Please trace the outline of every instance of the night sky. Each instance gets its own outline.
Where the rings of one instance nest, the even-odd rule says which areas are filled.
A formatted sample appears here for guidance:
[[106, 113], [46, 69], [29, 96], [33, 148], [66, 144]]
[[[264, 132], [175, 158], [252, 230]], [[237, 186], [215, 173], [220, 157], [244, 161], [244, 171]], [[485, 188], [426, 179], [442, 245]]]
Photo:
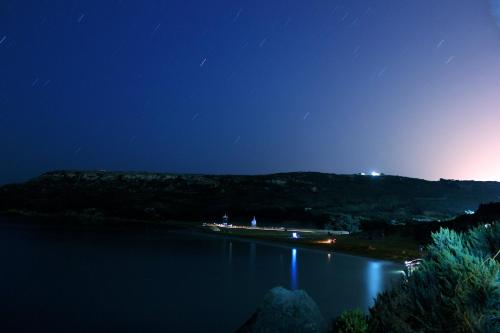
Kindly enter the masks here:
[[52, 169], [92, 169], [203, 173], [253, 174], [292, 171], [311, 171], [350, 173], [375, 171], [429, 179], [447, 178], [487, 180], [500, 180], [500, 20], [495, 20], [495, 12], [500, 13], [500, 6], [485, 0], [404, 0], [314, 1], [292, 0], [212, 1], [37, 1], [1, 0], [0, 8], [0, 183], [22, 181]]

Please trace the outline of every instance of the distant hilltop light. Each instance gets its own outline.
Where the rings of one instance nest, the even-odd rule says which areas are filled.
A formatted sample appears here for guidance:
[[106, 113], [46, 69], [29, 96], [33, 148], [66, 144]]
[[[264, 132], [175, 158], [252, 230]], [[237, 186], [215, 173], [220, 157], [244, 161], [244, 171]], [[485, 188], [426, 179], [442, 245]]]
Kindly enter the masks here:
[[367, 174], [364, 172], [360, 172], [359, 175], [364, 176], [369, 175], [375, 177], [381, 176], [383, 174], [375, 171], [371, 171], [371, 172]]
[[471, 210], [465, 210], [465, 214], [470, 215], [476, 214], [475, 213], [475, 211]]

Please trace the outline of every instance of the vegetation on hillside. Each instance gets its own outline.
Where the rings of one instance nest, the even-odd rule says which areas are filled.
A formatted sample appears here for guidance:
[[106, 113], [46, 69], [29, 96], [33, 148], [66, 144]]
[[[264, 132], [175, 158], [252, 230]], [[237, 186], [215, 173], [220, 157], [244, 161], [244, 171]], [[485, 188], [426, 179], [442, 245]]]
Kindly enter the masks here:
[[228, 213], [232, 222], [248, 223], [255, 215], [260, 224], [284, 224], [323, 228], [327, 225], [356, 232], [364, 221], [378, 220], [400, 222], [415, 220], [422, 221], [453, 218], [468, 209], [475, 209], [480, 203], [496, 201], [500, 192], [500, 183], [488, 182], [451, 181], [447, 180], [431, 181], [395, 176], [380, 176], [342, 175], [307, 172], [287, 173], [252, 176], [226, 175], [206, 175], [62, 171], [47, 173], [25, 183], [0, 187], [0, 211], [12, 209], [50, 214], [74, 213], [96, 218], [122, 218], [155, 221], [175, 220], [188, 221], [218, 221], [224, 213]]
[[476, 332], [500, 332], [500, 266], [499, 262], [500, 240], [500, 223], [481, 225], [465, 233], [458, 233], [444, 228], [432, 234], [433, 243], [428, 246], [426, 258], [421, 265], [409, 278], [378, 296], [367, 318], [349, 312], [339, 317], [333, 327], [338, 327], [349, 319], [350, 330], [336, 330], [336, 332], [365, 332], [364, 328], [368, 327], [367, 332]]

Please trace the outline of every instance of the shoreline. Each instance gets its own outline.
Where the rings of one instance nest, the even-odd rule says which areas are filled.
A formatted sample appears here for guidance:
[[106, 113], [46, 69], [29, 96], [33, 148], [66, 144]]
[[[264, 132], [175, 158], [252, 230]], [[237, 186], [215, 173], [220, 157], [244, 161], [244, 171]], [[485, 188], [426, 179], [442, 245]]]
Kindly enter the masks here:
[[[415, 250], [412, 251], [411, 246], [405, 247], [398, 246], [393, 248], [386, 246], [396, 240], [405, 242], [409, 245], [413, 245], [413, 241], [405, 238], [394, 237], [388, 236], [383, 239], [373, 240], [362, 240], [358, 234], [335, 236], [337, 239], [337, 244], [325, 244], [318, 243], [314, 240], [306, 239], [279, 238], [275, 237], [251, 235], [245, 235], [237, 233], [219, 232], [211, 231], [206, 229], [204, 230], [196, 230], [196, 232], [215, 236], [248, 241], [252, 240], [267, 244], [321, 251], [328, 253], [336, 253], [356, 256], [361, 257], [399, 262], [403, 262], [406, 260], [418, 258], [420, 255], [416, 249], [417, 245], [415, 243]], [[371, 243], [376, 245], [376, 247], [371, 247], [365, 243]], [[401, 254], [401, 250], [407, 252]], [[381, 250], [380, 245], [384, 245]]]
[[[252, 230], [232, 229], [217, 231], [211, 230], [200, 223], [184, 221], [175, 221], [171, 220], [159, 221], [105, 217], [99, 217], [73, 213], [59, 214], [49, 214], [36, 212], [11, 210], [0, 212], [0, 217], [26, 217], [23, 223], [47, 226], [61, 226], [75, 228], [85, 228], [90, 227], [116, 229], [122, 230], [153, 229], [173, 231], [189, 231], [196, 234], [218, 237], [227, 237], [232, 239], [248, 241], [254, 240], [265, 244], [316, 250], [333, 253], [338, 253], [362, 257], [400, 262], [406, 260], [419, 257], [417, 246], [412, 239], [396, 235], [386, 236], [381, 238], [369, 239], [361, 233], [346, 235], [334, 235], [338, 242], [334, 244], [320, 243], [320, 238], [304, 238], [294, 239], [273, 234], [257, 233]], [[68, 223], [68, 219], [72, 219], [74, 223]], [[30, 222], [30, 217], [37, 220]]]
[[232, 240], [242, 242], [254, 242], [261, 245], [292, 249], [296, 248], [301, 250], [312, 251], [335, 255], [349, 256], [368, 259], [377, 260], [402, 264], [404, 260], [387, 257], [375, 256], [371, 256], [367, 254], [357, 253], [325, 248], [319, 246], [302, 243], [298, 243], [279, 241], [278, 240], [274, 241], [262, 238], [247, 237], [207, 232], [201, 232], [198, 230], [187, 231], [189, 230], [177, 230], [180, 232], [190, 232], [191, 235], [198, 235], [206, 237], [211, 237], [215, 238]]

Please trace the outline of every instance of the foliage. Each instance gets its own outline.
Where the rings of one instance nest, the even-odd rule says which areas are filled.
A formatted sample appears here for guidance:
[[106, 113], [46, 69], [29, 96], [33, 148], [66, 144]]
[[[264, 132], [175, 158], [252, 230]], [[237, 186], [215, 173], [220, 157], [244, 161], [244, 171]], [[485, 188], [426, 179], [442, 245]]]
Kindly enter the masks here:
[[[286, 224], [310, 228], [330, 222], [328, 216], [347, 216], [338, 223], [352, 224], [352, 231], [356, 231], [359, 220], [395, 220], [399, 222], [422, 218], [445, 220], [481, 203], [496, 200], [500, 191], [500, 183], [465, 182], [443, 181], [438, 182], [394, 176], [375, 177], [355, 175], [340, 175], [304, 172], [249, 176], [235, 175], [211, 175], [148, 173], [128, 173], [97, 171], [53, 171], [25, 183], [0, 187], [0, 211], [13, 210], [54, 215], [72, 213], [81, 214], [90, 209], [103, 218], [114, 218], [157, 221], [173, 220], [184, 221], [218, 221], [225, 212], [229, 214], [231, 223], [248, 223], [255, 215], [260, 225]], [[485, 212], [498, 215], [499, 209], [485, 207]], [[431, 235], [429, 230], [424, 236]]]
[[493, 256], [497, 255], [496, 258], [497, 262], [500, 258], [496, 252], [500, 250], [500, 223], [495, 223], [493, 224], [487, 224], [482, 228], [475, 228], [469, 232], [468, 242], [474, 254], [484, 258]]
[[368, 332], [368, 323], [366, 315], [362, 311], [358, 309], [353, 310], [345, 311], [334, 321], [333, 326], [333, 332], [338, 333], [363, 333]]
[[447, 229], [442, 229], [432, 235], [433, 244], [428, 247], [428, 254], [421, 266], [415, 271], [409, 279], [379, 296], [370, 311], [370, 332], [500, 332], [500, 278], [498, 257], [494, 260], [500, 237], [500, 227], [495, 223], [488, 227], [480, 226], [463, 235]]
[[349, 214], [341, 214], [337, 216], [330, 217], [330, 222], [325, 225], [325, 229], [338, 230], [342, 230], [347, 231], [350, 233], [354, 233], [359, 231], [360, 219]]

